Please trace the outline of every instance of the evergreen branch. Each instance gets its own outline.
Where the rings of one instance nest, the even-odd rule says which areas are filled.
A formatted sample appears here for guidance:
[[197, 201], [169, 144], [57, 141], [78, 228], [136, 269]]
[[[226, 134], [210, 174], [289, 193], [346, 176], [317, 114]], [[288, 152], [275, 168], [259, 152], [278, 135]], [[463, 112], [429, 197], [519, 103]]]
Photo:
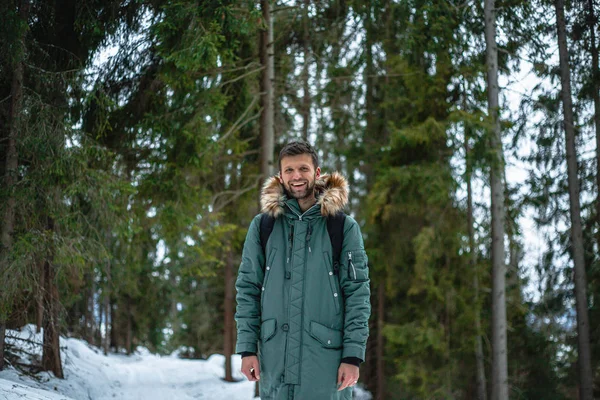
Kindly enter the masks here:
[[217, 88], [219, 88], [231, 83], [233, 83], [244, 78], [257, 72], [263, 71], [262, 70], [266, 67], [262, 66], [258, 68], [245, 73], [237, 77], [230, 80], [224, 82], [218, 85]]
[[245, 121], [241, 122], [245, 117], [251, 109], [253, 109], [260, 98], [260, 94], [255, 96], [251, 103], [242, 114], [230, 128], [222, 137], [217, 140], [217, 144], [223, 141], [227, 138], [233, 133], [251, 121], [257, 118], [261, 113], [257, 113], [256, 115]]

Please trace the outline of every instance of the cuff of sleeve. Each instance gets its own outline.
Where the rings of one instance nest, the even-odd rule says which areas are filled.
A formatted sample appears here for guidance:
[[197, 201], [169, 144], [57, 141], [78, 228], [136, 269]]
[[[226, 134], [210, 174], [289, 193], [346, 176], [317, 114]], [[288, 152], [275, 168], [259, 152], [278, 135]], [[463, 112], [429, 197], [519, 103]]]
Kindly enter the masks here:
[[364, 360], [365, 358], [365, 351], [364, 347], [358, 346], [352, 346], [344, 345], [343, 351], [342, 354], [342, 358], [353, 357], [360, 358], [358, 359]]
[[246, 352], [255, 353], [256, 355], [257, 351], [257, 343], [245, 342], [243, 343], [237, 343], [236, 346], [236, 353], [240, 354]]
[[342, 358], [341, 362], [344, 363], [353, 365], [357, 367], [360, 367], [360, 363], [364, 361], [363, 360], [357, 357], [344, 357], [346, 358]]
[[243, 358], [249, 356], [256, 356], [256, 353], [252, 352], [247, 352], [245, 351], [240, 353], [241, 354], [241, 358]]

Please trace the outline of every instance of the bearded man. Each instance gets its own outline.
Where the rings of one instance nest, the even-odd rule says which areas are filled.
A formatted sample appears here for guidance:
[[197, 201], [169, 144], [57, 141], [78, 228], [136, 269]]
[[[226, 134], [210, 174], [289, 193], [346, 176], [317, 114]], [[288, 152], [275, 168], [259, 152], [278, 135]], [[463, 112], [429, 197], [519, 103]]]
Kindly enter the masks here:
[[[342, 213], [348, 201], [348, 187], [346, 179], [338, 173], [321, 175], [317, 153], [307, 142], [292, 142], [283, 147], [279, 155], [279, 174], [266, 181], [262, 191], [261, 202], [262, 212], [253, 219], [247, 235], [236, 284], [237, 294], [237, 339], [236, 352], [242, 355], [242, 372], [251, 381], [259, 381], [261, 400], [339, 400], [352, 398], [352, 388], [358, 381], [360, 363], [364, 360], [368, 333], [368, 321], [371, 309], [367, 259], [359, 226], [353, 218]], [[335, 246], [331, 232], [336, 222], [341, 220], [339, 245]], [[269, 217], [272, 231], [265, 242], [263, 229], [270, 224], [263, 219]]]

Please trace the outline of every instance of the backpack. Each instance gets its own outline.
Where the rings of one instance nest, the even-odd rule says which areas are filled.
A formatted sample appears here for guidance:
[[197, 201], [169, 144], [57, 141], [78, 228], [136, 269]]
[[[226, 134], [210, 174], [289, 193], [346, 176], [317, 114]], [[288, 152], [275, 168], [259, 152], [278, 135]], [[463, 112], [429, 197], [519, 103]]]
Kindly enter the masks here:
[[[342, 252], [344, 226], [346, 215], [343, 211], [338, 211], [335, 215], [327, 217], [327, 226], [332, 248], [333, 270], [334, 274], [337, 276], [340, 268], [341, 250]], [[264, 255], [266, 249], [266, 245], [274, 227], [275, 219], [271, 214], [263, 213], [261, 217], [260, 226], [260, 240]]]

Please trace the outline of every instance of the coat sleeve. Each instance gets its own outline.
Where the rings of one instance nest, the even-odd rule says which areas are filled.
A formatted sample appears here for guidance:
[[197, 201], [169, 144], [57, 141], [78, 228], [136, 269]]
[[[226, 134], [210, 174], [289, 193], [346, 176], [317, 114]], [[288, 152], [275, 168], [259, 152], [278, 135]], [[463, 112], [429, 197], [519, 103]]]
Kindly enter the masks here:
[[349, 357], [357, 357], [364, 361], [369, 328], [368, 323], [371, 311], [370, 298], [370, 284], [367, 258], [359, 225], [352, 217], [347, 216], [344, 226], [344, 238], [340, 260], [340, 281], [344, 298], [344, 316], [343, 349], [342, 358]]
[[264, 256], [260, 240], [260, 221], [261, 215], [257, 215], [253, 220], [249, 227], [243, 249], [241, 265], [240, 265], [236, 282], [236, 288], [237, 292], [236, 299], [237, 304], [235, 318], [237, 325], [237, 332], [236, 353], [247, 352], [257, 353], [257, 343], [259, 338], [261, 318], [260, 312], [261, 292], [264, 275]]

